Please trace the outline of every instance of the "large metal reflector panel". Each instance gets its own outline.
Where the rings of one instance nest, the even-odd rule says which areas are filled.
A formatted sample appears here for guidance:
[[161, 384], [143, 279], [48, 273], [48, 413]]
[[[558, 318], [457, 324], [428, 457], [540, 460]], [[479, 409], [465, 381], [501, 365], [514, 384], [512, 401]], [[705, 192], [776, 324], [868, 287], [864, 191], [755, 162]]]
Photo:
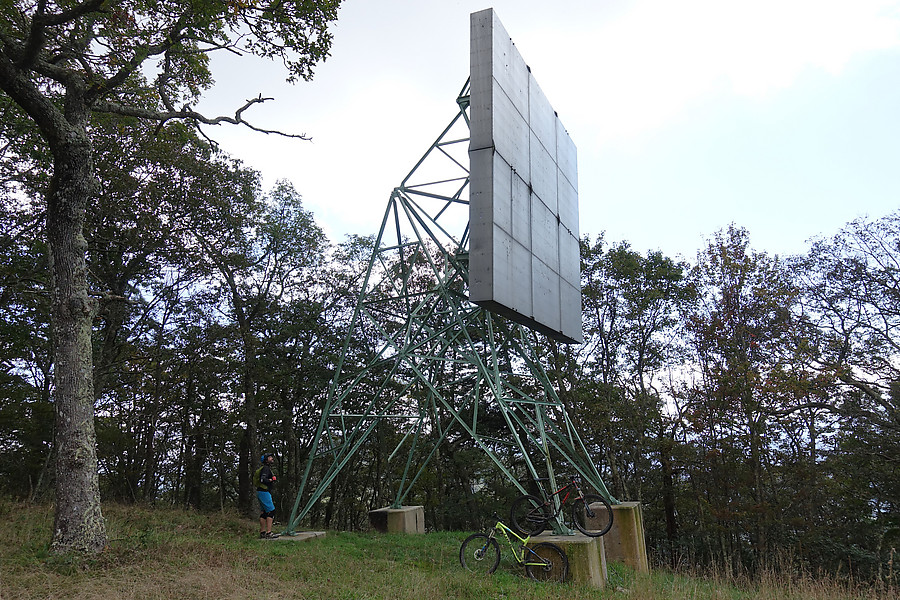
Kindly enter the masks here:
[[576, 147], [492, 8], [471, 14], [470, 119], [470, 243], [469, 288], [470, 300], [565, 343], [582, 342]]

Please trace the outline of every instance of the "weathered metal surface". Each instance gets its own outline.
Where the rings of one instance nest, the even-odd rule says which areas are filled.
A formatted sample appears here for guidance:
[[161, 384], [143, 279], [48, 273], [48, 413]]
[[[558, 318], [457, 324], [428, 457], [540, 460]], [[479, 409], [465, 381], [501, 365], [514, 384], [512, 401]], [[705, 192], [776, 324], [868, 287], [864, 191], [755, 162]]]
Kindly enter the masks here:
[[[470, 300], [563, 342], [581, 342], [581, 324], [570, 316], [581, 311], [576, 147], [495, 13], [490, 9], [471, 15], [470, 218]], [[524, 286], [530, 282], [530, 293]]]

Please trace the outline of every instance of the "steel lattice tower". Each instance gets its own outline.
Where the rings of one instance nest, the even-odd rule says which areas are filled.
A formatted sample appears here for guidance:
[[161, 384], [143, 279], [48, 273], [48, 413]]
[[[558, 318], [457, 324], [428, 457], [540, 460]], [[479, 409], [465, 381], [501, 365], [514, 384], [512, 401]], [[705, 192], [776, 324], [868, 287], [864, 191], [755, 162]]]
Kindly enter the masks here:
[[[526, 492], [497, 449], [510, 447], [524, 463], [531, 477], [547, 474], [555, 486], [554, 465], [562, 461], [614, 504], [538, 357], [536, 333], [468, 301], [468, 82], [457, 97], [458, 113], [389, 198], [346, 339], [327, 398], [286, 531], [292, 533], [382, 421], [389, 420], [402, 436], [389, 458], [406, 461], [392, 506], [400, 507], [440, 446], [449, 436], [466, 435], [473, 440], [520, 491]], [[510, 435], [502, 440], [483, 434], [483, 421], [488, 412], [503, 419]], [[349, 368], [353, 338], [373, 341], [361, 368]], [[313, 465], [322, 464], [321, 476], [313, 484]], [[568, 531], [559, 523], [553, 523], [558, 534]]]

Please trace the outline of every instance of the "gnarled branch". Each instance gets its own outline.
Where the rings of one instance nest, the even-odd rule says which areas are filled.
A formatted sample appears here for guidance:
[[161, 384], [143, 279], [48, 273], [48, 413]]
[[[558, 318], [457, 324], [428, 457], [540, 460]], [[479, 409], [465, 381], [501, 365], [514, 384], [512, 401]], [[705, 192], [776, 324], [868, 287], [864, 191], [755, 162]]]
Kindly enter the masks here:
[[279, 135], [284, 137], [307, 140], [312, 139], [305, 134], [292, 134], [277, 130], [262, 128], [254, 125], [243, 118], [243, 113], [253, 105], [274, 99], [260, 96], [256, 98], [248, 99], [245, 104], [236, 111], [233, 117], [225, 116], [209, 117], [191, 109], [187, 106], [179, 110], [157, 111], [119, 104], [112, 102], [98, 102], [93, 105], [94, 112], [102, 112], [134, 117], [160, 122], [160, 124], [173, 119], [181, 119], [207, 125], [219, 125], [223, 123], [228, 123], [245, 126], [252, 130], [263, 133]]

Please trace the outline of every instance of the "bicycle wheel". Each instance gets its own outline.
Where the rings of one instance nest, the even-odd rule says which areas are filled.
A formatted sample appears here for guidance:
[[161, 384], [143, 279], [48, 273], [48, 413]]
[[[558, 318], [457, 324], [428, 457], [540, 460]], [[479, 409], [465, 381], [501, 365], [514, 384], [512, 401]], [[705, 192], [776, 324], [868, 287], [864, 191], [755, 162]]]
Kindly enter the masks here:
[[516, 499], [513, 503], [510, 510], [510, 519], [513, 528], [519, 533], [523, 535], [536, 535], [544, 530], [551, 516], [548, 506], [540, 499], [535, 496], [529, 495], [523, 495]]
[[582, 501], [573, 503], [572, 517], [576, 528], [584, 534], [591, 537], [598, 537], [607, 533], [612, 526], [613, 520], [612, 508], [607, 500], [598, 495], [592, 494], [586, 494]]
[[500, 549], [496, 540], [484, 534], [473, 534], [464, 540], [460, 548], [459, 559], [462, 566], [471, 572], [492, 574], [500, 563]]
[[[550, 581], [562, 583], [567, 579], [569, 565], [567, 557], [563, 550], [557, 545], [547, 542], [537, 544], [531, 548], [531, 552], [525, 551], [525, 571], [533, 579], [541, 581]], [[540, 560], [544, 564], [537, 564]]]

